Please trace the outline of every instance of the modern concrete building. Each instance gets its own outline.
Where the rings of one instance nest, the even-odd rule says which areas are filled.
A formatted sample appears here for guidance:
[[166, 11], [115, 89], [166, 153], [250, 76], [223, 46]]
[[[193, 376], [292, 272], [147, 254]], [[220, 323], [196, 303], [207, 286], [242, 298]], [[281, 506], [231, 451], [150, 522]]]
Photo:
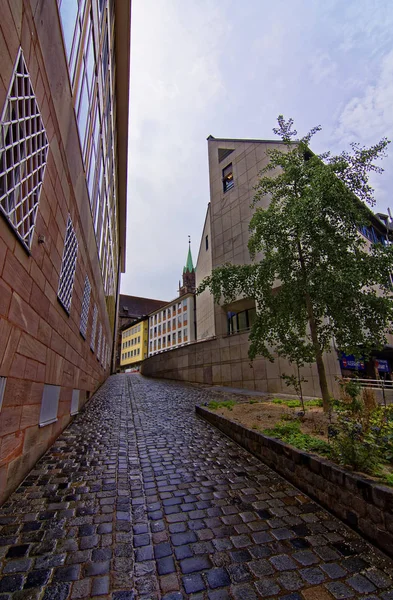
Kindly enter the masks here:
[[110, 373], [120, 271], [125, 269], [125, 243], [130, 46], [130, 0], [5, 0], [1, 5], [0, 36], [0, 414], [0, 502], [16, 486], [88, 398]]
[[[256, 313], [255, 299], [239, 297], [229, 305], [214, 305], [213, 296], [207, 290], [196, 297], [196, 319], [197, 343], [178, 350], [169, 357], [162, 355], [153, 357], [144, 363], [142, 370], [144, 374], [209, 384], [223, 385], [266, 392], [289, 392], [280, 375], [292, 373], [292, 368], [286, 360], [277, 358], [273, 364], [260, 356], [251, 363], [248, 357], [249, 341], [249, 330]], [[248, 249], [250, 219], [253, 213], [251, 206], [260, 172], [269, 160], [267, 149], [282, 148], [282, 142], [266, 140], [219, 139], [209, 135], [208, 143], [210, 198], [200, 244], [196, 269], [196, 287], [215, 268], [228, 262], [234, 264], [249, 264], [251, 260]], [[325, 355], [325, 363], [330, 390], [335, 390], [337, 385], [335, 377], [341, 375], [337, 353], [334, 351]], [[308, 380], [303, 389], [306, 395], [320, 395], [319, 382], [315, 364], [303, 369], [303, 374]], [[265, 197], [259, 205], [268, 205], [269, 200]]]
[[[248, 358], [249, 343], [248, 336], [257, 310], [254, 297], [240, 297], [230, 304], [214, 304], [211, 292], [207, 290], [196, 297], [197, 343], [177, 350], [168, 357], [164, 355], [154, 356], [143, 364], [143, 374], [203, 383], [223, 385], [272, 393], [289, 391], [280, 376], [294, 372], [288, 361], [277, 357], [273, 363], [259, 356], [251, 364]], [[251, 206], [260, 172], [268, 162], [268, 148], [282, 148], [282, 143], [274, 141], [217, 139], [210, 136], [208, 140], [210, 189], [210, 197], [200, 245], [196, 270], [196, 286], [214, 269], [226, 263], [239, 264], [249, 264], [251, 260], [248, 249], [249, 225], [253, 210]], [[349, 376], [356, 372], [362, 376], [376, 379], [377, 371], [391, 379], [393, 363], [393, 337], [389, 334], [388, 345], [382, 351], [374, 353], [377, 362], [356, 361], [353, 357], [339, 356], [333, 342], [330, 351], [323, 356], [330, 390], [334, 393], [338, 393], [336, 377]], [[392, 236], [392, 225], [387, 215], [372, 215], [370, 211], [371, 225], [360, 232], [370, 243], [377, 242], [390, 243]], [[315, 364], [302, 368], [302, 373], [308, 381], [303, 384], [303, 390], [306, 395], [320, 396], [319, 381]], [[269, 198], [265, 197], [260, 202], [260, 206], [268, 206]]]

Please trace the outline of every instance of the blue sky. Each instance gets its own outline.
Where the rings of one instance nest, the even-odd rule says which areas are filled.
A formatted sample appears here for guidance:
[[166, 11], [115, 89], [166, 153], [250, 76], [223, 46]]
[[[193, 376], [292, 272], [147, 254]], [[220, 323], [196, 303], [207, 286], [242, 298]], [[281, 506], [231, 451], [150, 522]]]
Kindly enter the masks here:
[[[121, 293], [171, 300], [175, 297], [187, 252], [187, 235], [191, 235], [194, 264], [198, 253], [201, 233], [209, 197], [206, 137], [210, 134], [216, 137], [274, 139], [272, 130], [279, 114], [294, 118], [296, 128], [301, 135], [319, 123], [323, 129], [313, 140], [312, 147], [315, 152], [330, 150], [335, 153], [348, 148], [351, 140], [370, 145], [384, 136], [393, 139], [393, 3], [389, 0], [242, 0], [132, 0], [130, 129], [127, 239], [127, 271], [122, 277]], [[392, 203], [393, 175], [393, 144], [382, 164], [386, 172], [372, 181], [377, 202], [375, 210], [385, 211]]]

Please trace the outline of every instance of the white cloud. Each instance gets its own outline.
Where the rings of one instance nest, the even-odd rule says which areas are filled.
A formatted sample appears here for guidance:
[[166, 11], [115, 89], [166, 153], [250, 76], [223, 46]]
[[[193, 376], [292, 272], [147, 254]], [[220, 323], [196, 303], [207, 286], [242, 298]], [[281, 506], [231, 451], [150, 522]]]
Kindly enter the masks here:
[[[210, 132], [207, 128], [209, 112], [216, 103], [222, 102], [226, 92], [218, 62], [230, 30], [223, 12], [210, 0], [202, 0], [197, 3], [185, 3], [180, 0], [134, 0], [132, 18], [130, 127], [129, 158], [129, 194], [127, 238], [127, 272], [122, 278], [122, 292], [132, 294], [144, 294], [157, 296], [157, 287], [164, 298], [173, 296], [187, 253], [187, 235], [192, 234], [194, 255], [196, 257], [200, 233], [208, 200], [208, 181], [205, 139]], [[206, 179], [204, 186], [195, 186], [196, 176]]]
[[332, 83], [332, 78], [334, 77], [337, 70], [337, 65], [331, 58], [328, 53], [324, 52], [319, 52], [309, 61], [311, 76], [314, 83], [319, 84], [323, 82], [324, 80], [329, 79], [330, 86]]
[[365, 85], [363, 94], [353, 98], [346, 104], [340, 116], [336, 134], [341, 140], [346, 141], [360, 138], [365, 143], [371, 143], [383, 136], [392, 136], [393, 132], [393, 51], [383, 58], [377, 80], [373, 85]]

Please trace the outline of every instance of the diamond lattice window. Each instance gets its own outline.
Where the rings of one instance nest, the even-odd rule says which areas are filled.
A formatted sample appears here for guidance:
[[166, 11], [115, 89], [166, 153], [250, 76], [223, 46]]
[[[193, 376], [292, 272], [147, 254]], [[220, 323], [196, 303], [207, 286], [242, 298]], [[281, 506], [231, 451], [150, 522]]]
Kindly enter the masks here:
[[102, 324], [100, 323], [98, 338], [97, 346], [97, 350], [96, 357], [97, 355], [97, 360], [100, 360], [101, 352], [102, 331]]
[[45, 169], [49, 144], [22, 51], [20, 48], [15, 65], [8, 94], [3, 111], [0, 123], [0, 209], [12, 226], [21, 242], [27, 249], [31, 249], [34, 228]]
[[83, 295], [82, 308], [80, 324], [80, 331], [83, 337], [86, 338], [86, 336], [88, 321], [89, 307], [90, 301], [91, 287], [88, 276], [86, 274], [85, 280], [84, 291]]
[[94, 352], [95, 348], [95, 343], [97, 327], [98, 310], [96, 305], [94, 306], [93, 315], [93, 319], [91, 337], [90, 347], [93, 352]]
[[71, 304], [77, 257], [78, 245], [77, 238], [72, 223], [70, 215], [68, 217], [62, 262], [58, 292], [58, 298], [65, 309], [69, 314]]

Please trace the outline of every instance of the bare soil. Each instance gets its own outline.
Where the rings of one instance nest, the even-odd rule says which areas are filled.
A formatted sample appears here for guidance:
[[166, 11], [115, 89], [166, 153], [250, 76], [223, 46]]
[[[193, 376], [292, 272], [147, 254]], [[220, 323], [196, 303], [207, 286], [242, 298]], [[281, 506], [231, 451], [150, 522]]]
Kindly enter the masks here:
[[[248, 403], [242, 402], [233, 406], [232, 410], [225, 408], [218, 408], [213, 411], [250, 429], [261, 431], [267, 428], [273, 428], [280, 421], [283, 416], [287, 418], [297, 418], [302, 408], [291, 408], [283, 404], [276, 404], [264, 400], [264, 401]], [[308, 434], [326, 441], [328, 440], [327, 431], [329, 422], [329, 415], [324, 413], [322, 407], [311, 407], [306, 410], [304, 417], [300, 421], [300, 426], [302, 433]]]

